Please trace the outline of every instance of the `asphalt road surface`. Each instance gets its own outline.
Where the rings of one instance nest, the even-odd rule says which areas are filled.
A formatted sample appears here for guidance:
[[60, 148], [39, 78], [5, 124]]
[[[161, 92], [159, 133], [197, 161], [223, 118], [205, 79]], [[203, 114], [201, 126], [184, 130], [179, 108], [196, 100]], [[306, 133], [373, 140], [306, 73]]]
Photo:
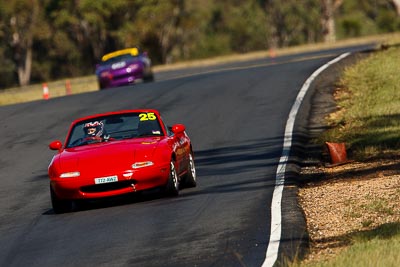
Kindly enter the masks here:
[[[157, 73], [155, 82], [33, 102], [0, 107], [1, 136], [0, 145], [0, 266], [60, 267], [70, 266], [261, 266], [264, 262], [270, 235], [270, 208], [277, 166], [281, 153], [286, 122], [290, 110], [303, 83], [316, 69], [344, 52], [364, 50], [365, 45], [276, 58], [264, 58], [250, 61]], [[55, 151], [48, 150], [48, 144], [55, 139], [64, 140], [69, 124], [76, 118], [94, 113], [133, 108], [158, 108], [167, 124], [184, 123], [193, 142], [198, 176], [198, 187], [182, 190], [178, 198], [163, 198], [155, 191], [140, 197], [133, 196], [91, 203], [76, 212], [57, 215], [53, 213], [50, 201], [47, 167]], [[286, 186], [283, 193], [282, 206], [283, 230], [279, 258], [292, 257], [306, 236], [303, 216], [296, 206], [295, 186]], [[304, 129], [310, 108], [308, 99], [300, 111], [298, 129]], [[294, 167], [291, 174], [295, 176], [296, 172]]]

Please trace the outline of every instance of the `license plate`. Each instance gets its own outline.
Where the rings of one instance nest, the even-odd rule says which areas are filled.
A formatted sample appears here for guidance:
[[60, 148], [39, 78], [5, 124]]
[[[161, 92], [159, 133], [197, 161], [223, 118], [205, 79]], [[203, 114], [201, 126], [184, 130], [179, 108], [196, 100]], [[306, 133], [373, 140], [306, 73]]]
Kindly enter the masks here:
[[116, 175], [114, 176], [110, 176], [106, 177], [96, 178], [94, 180], [96, 185], [97, 184], [109, 183], [118, 181], [118, 177]]

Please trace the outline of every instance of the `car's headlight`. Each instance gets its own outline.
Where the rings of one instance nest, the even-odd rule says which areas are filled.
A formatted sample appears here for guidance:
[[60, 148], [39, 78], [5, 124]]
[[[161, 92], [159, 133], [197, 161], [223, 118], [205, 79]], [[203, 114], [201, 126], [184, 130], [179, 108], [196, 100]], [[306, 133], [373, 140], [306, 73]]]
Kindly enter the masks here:
[[108, 78], [110, 75], [111, 74], [107, 71], [104, 71], [100, 73], [100, 77], [104, 78]]
[[138, 69], [139, 67], [139, 65], [137, 64], [131, 64], [133, 65], [129, 65], [126, 69], [127, 72], [129, 73], [134, 71]]
[[132, 168], [135, 169], [146, 167], [148, 167], [154, 165], [154, 163], [150, 161], [145, 161], [143, 162], [137, 162], [133, 164], [132, 163]]
[[60, 178], [69, 178], [78, 177], [80, 176], [80, 172], [69, 172], [65, 173], [62, 173], [60, 176]]

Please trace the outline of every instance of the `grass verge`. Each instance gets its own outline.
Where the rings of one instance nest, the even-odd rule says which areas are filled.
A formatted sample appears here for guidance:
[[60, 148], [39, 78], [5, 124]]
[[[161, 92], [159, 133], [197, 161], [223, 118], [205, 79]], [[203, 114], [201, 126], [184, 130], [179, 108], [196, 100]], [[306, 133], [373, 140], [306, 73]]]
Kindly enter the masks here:
[[[306, 186], [304, 192], [311, 190], [308, 200], [315, 205], [304, 208], [308, 222], [309, 232], [316, 238], [312, 241], [315, 250], [327, 250], [330, 255], [295, 263], [290, 266], [335, 266], [339, 267], [372, 266], [397, 266], [400, 261], [400, 212], [398, 204], [400, 200], [400, 175], [398, 159], [400, 154], [400, 84], [400, 47], [393, 47], [370, 56], [345, 70], [339, 83], [335, 95], [338, 111], [330, 115], [328, 119], [331, 129], [323, 133], [317, 141], [322, 147], [324, 140], [346, 143], [350, 158], [357, 162], [336, 168], [322, 168], [324, 178]], [[321, 212], [327, 212], [323, 218], [316, 219]], [[336, 216], [343, 211], [343, 216]], [[337, 252], [331, 252], [338, 248]]]
[[[311, 267], [355, 267], [362, 266], [366, 267], [370, 266], [377, 267], [396, 267], [400, 261], [400, 255], [398, 252], [400, 248], [400, 223], [390, 223], [379, 227], [369, 231], [361, 232], [343, 237], [353, 244], [332, 260], [328, 261], [310, 263], [310, 264], [305, 265]], [[301, 264], [295, 266], [306, 266]]]
[[[97, 91], [98, 87], [96, 78], [93, 74], [92, 76], [82, 77], [67, 79], [63, 80], [53, 81], [46, 83], [49, 93], [49, 98], [64, 96], [71, 94], [77, 94], [86, 92]], [[44, 84], [35, 84], [27, 86], [0, 90], [0, 105], [6, 105], [38, 100], [44, 99], [43, 88]], [[68, 90], [68, 82], [70, 86], [70, 90]]]
[[323, 139], [335, 142], [344, 142], [348, 144], [354, 158], [361, 159], [382, 154], [383, 153], [397, 152], [400, 147], [400, 140], [399, 136], [400, 130], [400, 48], [392, 48], [378, 53], [372, 54], [370, 57], [351, 67], [346, 69], [335, 94], [336, 99], [339, 107], [338, 111], [330, 116], [329, 121], [334, 128], [323, 135]]

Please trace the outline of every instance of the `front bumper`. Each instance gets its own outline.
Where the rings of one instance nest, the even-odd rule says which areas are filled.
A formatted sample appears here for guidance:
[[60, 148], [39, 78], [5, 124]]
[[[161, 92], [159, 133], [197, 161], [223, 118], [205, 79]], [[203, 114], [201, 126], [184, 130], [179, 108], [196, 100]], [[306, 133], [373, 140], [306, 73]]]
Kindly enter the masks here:
[[110, 74], [106, 76], [101, 76], [101, 74], [98, 78], [101, 89], [102, 88], [117, 87], [131, 84], [135, 83], [135, 81], [142, 79], [143, 79], [143, 69], [141, 68], [134, 71], [127, 71], [127, 69], [122, 69], [115, 71], [111, 72]]
[[59, 199], [88, 199], [101, 198], [120, 195], [149, 189], [164, 186], [166, 185], [169, 177], [169, 164], [162, 166], [155, 166], [134, 170], [130, 170], [118, 173], [106, 174], [103, 177], [116, 175], [118, 178], [118, 182], [95, 184], [95, 177], [56, 178], [50, 178], [50, 184], [54, 192]]

